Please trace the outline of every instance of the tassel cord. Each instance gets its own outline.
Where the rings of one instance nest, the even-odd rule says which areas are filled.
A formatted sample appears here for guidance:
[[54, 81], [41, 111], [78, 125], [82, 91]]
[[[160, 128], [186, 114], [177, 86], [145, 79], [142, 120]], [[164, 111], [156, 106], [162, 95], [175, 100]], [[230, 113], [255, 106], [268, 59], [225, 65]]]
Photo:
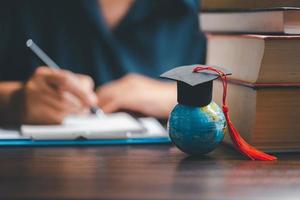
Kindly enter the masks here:
[[229, 109], [226, 103], [227, 91], [227, 78], [226, 74], [222, 71], [218, 69], [211, 67], [206, 67], [198, 66], [193, 69], [193, 72], [210, 71], [215, 72], [221, 79], [223, 88], [222, 109], [226, 119], [228, 125], [230, 136], [236, 149], [241, 153], [252, 160], [271, 161], [278, 159], [274, 156], [270, 155], [258, 150], [252, 146], [247, 143], [241, 136], [238, 131], [234, 126], [229, 115]]

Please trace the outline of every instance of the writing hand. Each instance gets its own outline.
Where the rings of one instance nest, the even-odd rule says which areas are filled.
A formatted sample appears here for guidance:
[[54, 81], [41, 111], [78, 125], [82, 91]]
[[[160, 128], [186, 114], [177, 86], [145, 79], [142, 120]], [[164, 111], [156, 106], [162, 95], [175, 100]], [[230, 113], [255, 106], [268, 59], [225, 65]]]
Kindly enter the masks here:
[[54, 70], [47, 67], [39, 67], [27, 82], [24, 87], [24, 106], [22, 119], [22, 123], [33, 124], [60, 124], [66, 116], [72, 114], [80, 114], [89, 112], [89, 108], [97, 103], [97, 98], [93, 91], [94, 85], [92, 79], [88, 76], [77, 74], [64, 70]]

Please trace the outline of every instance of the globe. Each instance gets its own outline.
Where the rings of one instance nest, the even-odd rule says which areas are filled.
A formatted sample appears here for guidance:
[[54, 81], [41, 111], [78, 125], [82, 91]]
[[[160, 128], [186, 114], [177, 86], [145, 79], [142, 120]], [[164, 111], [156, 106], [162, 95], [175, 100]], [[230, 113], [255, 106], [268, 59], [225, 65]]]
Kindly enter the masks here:
[[178, 104], [175, 106], [170, 115], [168, 124], [169, 134], [172, 141], [179, 149], [188, 154], [193, 155], [201, 155], [206, 154], [210, 152], [216, 148], [219, 143], [223, 140], [226, 127], [226, 120], [224, 115], [221, 109], [216, 103], [212, 101], [209, 105], [202, 107], [195, 107]]

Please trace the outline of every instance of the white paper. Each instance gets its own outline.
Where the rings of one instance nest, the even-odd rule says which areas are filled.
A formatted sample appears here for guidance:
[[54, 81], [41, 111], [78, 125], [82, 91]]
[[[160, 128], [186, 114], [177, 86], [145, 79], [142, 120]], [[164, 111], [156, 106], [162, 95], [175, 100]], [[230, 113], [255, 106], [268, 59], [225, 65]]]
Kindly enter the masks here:
[[62, 125], [22, 125], [21, 130], [22, 134], [36, 140], [60, 140], [67, 139], [65, 140], [75, 139], [79, 137], [83, 137], [87, 139], [120, 139], [127, 138], [129, 133], [141, 133], [145, 131], [145, 129], [138, 121], [128, 114], [124, 113], [114, 113], [116, 114], [111, 114], [100, 117], [94, 115], [86, 116], [73, 116], [67, 117], [64, 121]]
[[27, 137], [21, 135], [19, 130], [15, 129], [8, 129], [0, 128], [0, 139], [20, 139], [29, 138]]
[[168, 135], [167, 131], [157, 120], [157, 119], [150, 117], [145, 117], [143, 118], [139, 118], [140, 123], [143, 125], [146, 130], [147, 130], [145, 134], [140, 134], [132, 133], [131, 136], [133, 138], [153, 138], [164, 137], [168, 137]]

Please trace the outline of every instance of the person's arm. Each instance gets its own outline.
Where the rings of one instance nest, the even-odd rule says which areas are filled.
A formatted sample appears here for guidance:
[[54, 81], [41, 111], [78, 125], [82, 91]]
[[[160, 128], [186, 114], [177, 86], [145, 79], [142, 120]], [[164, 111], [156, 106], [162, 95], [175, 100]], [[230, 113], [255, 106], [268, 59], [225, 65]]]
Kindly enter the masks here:
[[15, 81], [13, 82], [0, 82], [0, 125], [15, 125], [20, 123], [20, 116], [22, 108], [22, 104], [21, 103], [23, 99], [24, 95], [23, 94], [23, 84], [20, 82]]

